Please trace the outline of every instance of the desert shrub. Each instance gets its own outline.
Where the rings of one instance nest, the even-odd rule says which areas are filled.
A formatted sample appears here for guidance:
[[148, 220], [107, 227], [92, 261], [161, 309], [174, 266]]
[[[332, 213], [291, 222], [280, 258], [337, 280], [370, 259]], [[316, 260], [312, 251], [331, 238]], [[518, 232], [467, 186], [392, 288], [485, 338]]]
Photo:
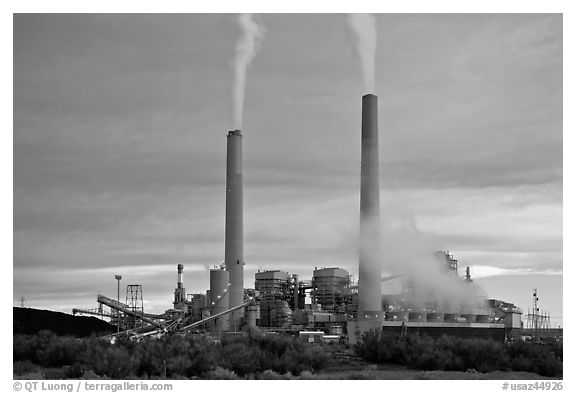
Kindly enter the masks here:
[[290, 379], [290, 378], [275, 371], [269, 369], [257, 375], [258, 379], [267, 380], [281, 380]]
[[194, 376], [200, 376], [211, 370], [215, 369], [218, 365], [218, 361], [219, 361], [216, 344], [210, 342], [204, 338], [197, 338], [190, 336], [186, 346], [186, 354], [190, 360], [185, 375], [189, 377]]
[[261, 351], [258, 347], [248, 346], [246, 342], [236, 341], [235, 342], [223, 343], [220, 352], [220, 363], [223, 367], [231, 370], [241, 376], [256, 372], [261, 369], [262, 357]]
[[534, 361], [533, 371], [543, 376], [549, 377], [553, 377], [557, 376], [562, 375], [563, 369], [562, 364], [550, 353], [543, 353], [543, 355]]
[[304, 370], [300, 375], [300, 379], [303, 380], [312, 380], [317, 379], [315, 375], [311, 372], [307, 370]]
[[315, 345], [306, 345], [304, 350], [298, 350], [294, 353], [297, 353], [296, 360], [300, 364], [305, 365], [306, 370], [316, 372], [320, 370], [326, 366], [330, 359], [328, 355], [321, 346]]
[[46, 367], [59, 367], [75, 363], [79, 358], [80, 354], [84, 352], [84, 345], [81, 339], [79, 339], [68, 337], [54, 337], [47, 345], [41, 344], [41, 346], [38, 350], [36, 356], [40, 364]]
[[125, 378], [135, 372], [136, 367], [133, 367], [133, 362], [126, 349], [121, 347], [109, 347], [104, 349], [100, 347], [97, 352], [96, 350], [98, 362], [94, 362], [92, 365], [95, 372], [100, 375], [104, 375], [113, 379], [120, 379]]
[[135, 368], [136, 375], [143, 377], [164, 376], [164, 360], [157, 355], [154, 350], [155, 348], [154, 343], [142, 342], [140, 346], [136, 347], [133, 353], [133, 358], [137, 364]]
[[374, 329], [365, 333], [355, 347], [356, 354], [369, 361], [379, 363], [396, 363], [423, 370], [448, 370], [465, 371], [469, 369], [474, 369], [483, 372], [498, 370], [530, 371], [545, 376], [557, 376], [562, 374], [562, 349], [553, 345], [536, 345], [531, 343], [517, 342], [506, 346], [502, 343], [491, 340], [454, 338], [445, 336], [435, 341], [428, 337], [389, 335]]
[[172, 378], [176, 375], [186, 375], [188, 371], [190, 364], [190, 360], [187, 356], [183, 355], [178, 355], [170, 357], [166, 360], [166, 373], [167, 377]]
[[470, 369], [475, 369], [482, 372], [492, 371], [505, 368], [504, 361], [505, 354], [503, 348], [503, 344], [491, 340], [473, 339], [456, 339], [451, 350], [454, 357], [462, 361], [460, 364], [453, 363], [451, 369], [463, 371]]
[[551, 344], [551, 350], [554, 355], [561, 361], [563, 361], [563, 343], [561, 342], [556, 342]]
[[53, 368], [44, 370], [43, 377], [44, 379], [55, 380], [65, 379], [67, 378], [66, 374], [66, 370], [62, 368], [56, 368], [52, 369]]
[[277, 335], [266, 335], [253, 331], [247, 336], [227, 337], [217, 343], [204, 337], [192, 335], [178, 335], [166, 336], [160, 339], [146, 339], [140, 342], [120, 338], [113, 344], [93, 337], [81, 339], [57, 336], [50, 332], [42, 332], [34, 336], [14, 335], [14, 351], [15, 371], [24, 372], [31, 367], [30, 364], [37, 364], [46, 367], [65, 367], [69, 378], [79, 378], [84, 370], [98, 376], [113, 378], [142, 377], [146, 378], [175, 377], [202, 377], [215, 370], [219, 367], [234, 372], [237, 377], [253, 377], [268, 369], [283, 375], [299, 375], [304, 371], [316, 372], [326, 365], [330, 358], [322, 345], [311, 345], [291, 336]]
[[562, 364], [558, 357], [554, 351], [555, 347], [551, 346], [522, 342], [516, 342], [506, 346], [506, 352], [510, 361], [510, 367], [516, 371], [528, 371], [537, 373], [541, 375], [551, 377], [562, 375]]
[[359, 342], [355, 345], [354, 349], [357, 355], [369, 361], [374, 362], [384, 362], [384, 360], [379, 360], [378, 352], [380, 345], [381, 334], [377, 329], [372, 329], [365, 332], [362, 336]]
[[65, 377], [68, 379], [78, 379], [82, 377], [84, 373], [84, 372], [83, 368], [81, 364], [77, 362], [75, 362], [75, 363], [65, 369]]
[[349, 374], [348, 375], [346, 379], [351, 380], [366, 380], [371, 379], [369, 374], [368, 374], [365, 372], [360, 372], [356, 371]]
[[21, 375], [38, 371], [41, 367], [37, 365], [28, 360], [21, 361], [19, 360], [20, 361], [15, 361], [13, 364], [13, 374], [17, 375]]
[[232, 371], [221, 367], [217, 367], [216, 369], [208, 372], [204, 375], [206, 379], [217, 380], [234, 380], [239, 379], [237, 375]]
[[28, 361], [32, 362], [37, 361], [36, 355], [38, 348], [38, 341], [37, 336], [32, 336], [19, 334], [13, 336], [13, 362], [24, 361]]
[[297, 342], [294, 337], [289, 336], [277, 335], [263, 335], [253, 336], [248, 340], [247, 344], [256, 344], [263, 352], [267, 352], [279, 357], [282, 356], [287, 349], [292, 346], [297, 345]]

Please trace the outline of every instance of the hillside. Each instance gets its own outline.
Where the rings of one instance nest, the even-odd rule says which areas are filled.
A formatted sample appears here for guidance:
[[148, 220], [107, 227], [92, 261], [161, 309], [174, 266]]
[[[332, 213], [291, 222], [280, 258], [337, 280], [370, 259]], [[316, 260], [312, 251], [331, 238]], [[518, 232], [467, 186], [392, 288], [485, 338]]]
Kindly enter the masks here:
[[79, 337], [84, 337], [89, 336], [93, 333], [100, 335], [115, 332], [115, 327], [106, 322], [95, 317], [79, 316], [74, 316], [64, 313], [46, 310], [27, 308], [13, 307], [13, 334], [35, 334], [42, 330], [49, 330], [59, 335], [69, 335]]

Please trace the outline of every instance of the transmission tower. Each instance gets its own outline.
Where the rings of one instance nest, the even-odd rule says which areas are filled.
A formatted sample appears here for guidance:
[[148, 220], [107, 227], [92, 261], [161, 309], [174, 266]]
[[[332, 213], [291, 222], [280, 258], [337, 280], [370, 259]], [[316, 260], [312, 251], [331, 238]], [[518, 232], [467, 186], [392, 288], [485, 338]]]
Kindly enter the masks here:
[[533, 291], [533, 307], [531, 311], [530, 310], [528, 315], [527, 324], [529, 329], [533, 329], [534, 333], [534, 336], [537, 340], [540, 336], [540, 331], [543, 329], [550, 329], [550, 316], [549, 312], [541, 313], [538, 304], [539, 299], [536, 287]]

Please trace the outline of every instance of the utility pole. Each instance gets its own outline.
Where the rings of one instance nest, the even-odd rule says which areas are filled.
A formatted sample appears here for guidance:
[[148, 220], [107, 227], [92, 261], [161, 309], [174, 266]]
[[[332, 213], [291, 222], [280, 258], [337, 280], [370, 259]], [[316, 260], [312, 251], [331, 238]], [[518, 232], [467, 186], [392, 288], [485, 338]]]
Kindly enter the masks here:
[[[122, 278], [122, 276], [120, 275], [115, 275], [115, 279], [116, 279], [118, 283], [118, 287], [117, 298], [118, 303], [120, 303], [120, 281]], [[120, 310], [118, 310], [117, 325], [117, 332], [119, 335], [120, 329]]]
[[534, 315], [533, 317], [534, 319], [533, 323], [534, 333], [536, 339], [539, 339], [538, 328], [539, 328], [538, 324], [539, 314], [538, 299], [539, 301], [537, 294], [537, 289], [533, 289], [533, 310]]

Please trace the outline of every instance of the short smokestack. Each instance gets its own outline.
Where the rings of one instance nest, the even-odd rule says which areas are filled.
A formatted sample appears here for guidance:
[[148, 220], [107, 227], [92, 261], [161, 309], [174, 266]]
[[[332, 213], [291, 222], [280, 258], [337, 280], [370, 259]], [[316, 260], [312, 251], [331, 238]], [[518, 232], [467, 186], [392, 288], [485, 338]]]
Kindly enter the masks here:
[[378, 129], [377, 96], [372, 94], [362, 96], [361, 177], [360, 200], [360, 239], [358, 297], [358, 313], [359, 319], [380, 317], [382, 312], [382, 306], [380, 252], [380, 214]]
[[183, 264], [178, 264], [177, 269], [178, 275], [177, 282], [177, 286], [174, 293], [174, 308], [179, 309], [185, 309], [186, 305], [185, 306], [186, 294], [186, 290], [183, 286], [183, 271], [184, 267]]
[[178, 288], [182, 288], [183, 286], [183, 272], [184, 268], [183, 264], [178, 264], [177, 268], [178, 270], [178, 277], [177, 286]]
[[[242, 135], [240, 130], [228, 131], [227, 140], [227, 161], [226, 184], [226, 206], [225, 229], [225, 265], [226, 269], [229, 273], [229, 307], [231, 308], [242, 304], [244, 295], [243, 272], [244, 261], [243, 254], [243, 197], [242, 152]], [[240, 318], [243, 314], [243, 310], [237, 310], [231, 316], [230, 321], [232, 330], [236, 330], [240, 323]]]

